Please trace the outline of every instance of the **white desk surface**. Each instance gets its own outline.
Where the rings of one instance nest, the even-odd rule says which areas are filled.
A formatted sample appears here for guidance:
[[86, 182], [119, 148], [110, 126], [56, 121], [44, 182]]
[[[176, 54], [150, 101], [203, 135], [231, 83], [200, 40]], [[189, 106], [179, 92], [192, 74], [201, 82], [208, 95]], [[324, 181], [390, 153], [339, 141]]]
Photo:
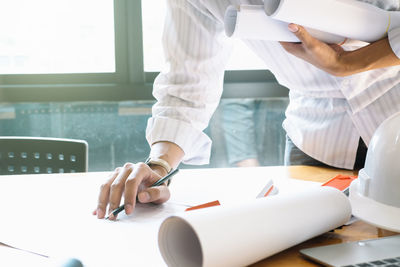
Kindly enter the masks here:
[[107, 178], [108, 172], [64, 174], [0, 176], [0, 201], [2, 209], [0, 235], [0, 242], [46, 255], [58, 257], [78, 257], [88, 266], [165, 266], [157, 247], [157, 231], [162, 220], [175, 212], [179, 212], [191, 206], [219, 199], [223, 203], [255, 198], [266, 182], [272, 179], [282, 193], [288, 193], [301, 187], [313, 185], [292, 178], [323, 182], [339, 173], [345, 174], [350, 172], [302, 166], [288, 167], [270, 167], [215, 169], [182, 169], [174, 178], [170, 187], [172, 198], [165, 204], [160, 206], [148, 205], [138, 208], [133, 216], [120, 216], [120, 221], [112, 222], [96, 219], [90, 212], [96, 208], [97, 195], [101, 184]]

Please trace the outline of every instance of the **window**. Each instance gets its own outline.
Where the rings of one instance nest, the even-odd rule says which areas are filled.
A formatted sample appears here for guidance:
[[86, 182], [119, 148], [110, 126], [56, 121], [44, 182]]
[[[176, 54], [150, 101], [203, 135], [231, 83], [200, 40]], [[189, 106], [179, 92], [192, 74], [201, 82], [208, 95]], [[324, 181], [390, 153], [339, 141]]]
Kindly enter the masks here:
[[[154, 102], [152, 95], [152, 82], [164, 64], [161, 40], [165, 9], [165, 0], [0, 0], [0, 77], [0, 110], [0, 135], [47, 136], [82, 139], [89, 141], [90, 171], [111, 170], [127, 161], [135, 162], [145, 159], [148, 154], [148, 146], [145, 139], [144, 130]], [[237, 106], [245, 104], [252, 115], [246, 119], [236, 121], [247, 122], [253, 119], [257, 126], [254, 130], [255, 135], [268, 137], [266, 144], [282, 144], [276, 150], [268, 152], [273, 158], [261, 155], [257, 158], [261, 164], [279, 164], [284, 135], [267, 132], [280, 127], [287, 99], [268, 99], [259, 97], [284, 95], [286, 91], [277, 85], [272, 75], [263, 70], [264, 64], [238, 40], [225, 79], [224, 98], [235, 98], [246, 97], [247, 99], [223, 99], [207, 131], [215, 145], [210, 166], [221, 167], [233, 164], [234, 158], [225, 153], [225, 142], [227, 134], [235, 132], [239, 137], [238, 127], [233, 124], [223, 126], [230, 122], [223, 116], [226, 111], [239, 113]], [[242, 153], [228, 151], [231, 156]], [[44, 155], [53, 159], [60, 155]], [[258, 153], [257, 146], [252, 152]]]
[[114, 39], [114, 13], [112, 0], [36, 0], [1, 0], [0, 5], [1, 14], [0, 19], [0, 74], [33, 74], [56, 73], [84, 73], [115, 72]]
[[[165, 1], [153, 0], [138, 1], [128, 0], [1, 0], [0, 5], [0, 76], [0, 101], [7, 102], [93, 101], [152, 100], [152, 84], [163, 64], [163, 58], [161, 40], [165, 9]], [[235, 58], [232, 58], [225, 76], [226, 83], [223, 97], [247, 97], [284, 96], [286, 91], [277, 85], [273, 76], [264, 70], [264, 64], [238, 40], [236, 47]], [[245, 85], [247, 90], [242, 90]]]

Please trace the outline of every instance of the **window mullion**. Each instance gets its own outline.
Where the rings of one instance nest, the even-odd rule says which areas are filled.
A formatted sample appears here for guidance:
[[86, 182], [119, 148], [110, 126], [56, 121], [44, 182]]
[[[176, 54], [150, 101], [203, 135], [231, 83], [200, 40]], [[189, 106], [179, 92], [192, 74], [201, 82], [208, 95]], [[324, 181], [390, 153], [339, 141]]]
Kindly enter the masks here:
[[141, 1], [133, 1], [127, 0], [127, 9], [128, 13], [127, 20], [128, 56], [129, 75], [130, 83], [144, 83], [145, 81], [144, 69], [143, 56], [143, 46], [142, 23], [142, 18]]

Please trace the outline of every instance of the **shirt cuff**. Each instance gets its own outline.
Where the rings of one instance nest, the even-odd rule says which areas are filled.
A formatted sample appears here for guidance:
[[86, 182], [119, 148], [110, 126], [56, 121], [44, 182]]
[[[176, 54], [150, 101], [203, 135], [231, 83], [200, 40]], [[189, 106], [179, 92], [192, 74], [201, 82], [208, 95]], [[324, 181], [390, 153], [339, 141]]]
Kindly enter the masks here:
[[208, 164], [210, 158], [212, 141], [205, 133], [190, 126], [190, 124], [174, 119], [163, 117], [151, 117], [148, 121], [146, 131], [146, 139], [150, 145], [160, 141], [166, 141], [174, 143], [180, 147], [184, 151], [185, 155], [182, 161], [184, 164], [199, 165]]
[[400, 57], [400, 27], [398, 27], [393, 29], [388, 32], [388, 37], [389, 43], [393, 51], [399, 59]]

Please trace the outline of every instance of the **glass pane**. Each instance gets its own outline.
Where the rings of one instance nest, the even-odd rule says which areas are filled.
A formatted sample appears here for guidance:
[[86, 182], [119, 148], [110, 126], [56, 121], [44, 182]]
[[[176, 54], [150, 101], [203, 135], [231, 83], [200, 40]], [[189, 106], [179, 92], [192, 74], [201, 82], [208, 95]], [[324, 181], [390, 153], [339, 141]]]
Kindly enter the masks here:
[[[0, 136], [42, 136], [63, 138], [84, 139], [89, 143], [89, 171], [111, 171], [127, 162], [145, 161], [149, 152], [149, 146], [145, 137], [145, 131], [148, 119], [151, 115], [151, 108], [155, 101], [142, 101], [98, 102], [15, 103], [11, 104], [0, 103]], [[201, 166], [197, 166], [181, 164], [180, 168], [197, 168], [201, 167], [218, 168], [240, 166], [248, 166], [256, 164], [264, 166], [271, 165], [282, 165], [285, 145], [285, 133], [282, 127], [282, 123], [288, 102], [288, 98], [279, 98], [222, 99], [220, 104], [205, 132], [213, 141], [210, 164]], [[63, 172], [63, 163], [67, 163], [73, 158], [63, 155], [64, 162], [59, 162], [60, 153], [45, 153], [36, 155], [44, 160], [57, 159], [59, 165], [51, 166], [53, 172]], [[28, 153], [27, 160], [33, 160], [36, 156]], [[21, 171], [13, 166], [13, 172]], [[13, 153], [13, 158], [21, 155]], [[27, 173], [34, 169], [27, 168]], [[6, 154], [2, 157], [11, 156]]]
[[[165, 1], [155, 0], [142, 0], [143, 33], [144, 51], [144, 67], [146, 72], [159, 71], [163, 68], [164, 59], [161, 40], [165, 15], [166, 6], [165, 5]], [[265, 69], [265, 64], [249, 49], [239, 40], [234, 40], [235, 44], [233, 53], [234, 57], [232, 56], [227, 67], [228, 70], [260, 69]]]
[[114, 21], [113, 0], [15, 0], [0, 0], [0, 74], [27, 74], [60, 73], [80, 73], [115, 72], [114, 31]]

